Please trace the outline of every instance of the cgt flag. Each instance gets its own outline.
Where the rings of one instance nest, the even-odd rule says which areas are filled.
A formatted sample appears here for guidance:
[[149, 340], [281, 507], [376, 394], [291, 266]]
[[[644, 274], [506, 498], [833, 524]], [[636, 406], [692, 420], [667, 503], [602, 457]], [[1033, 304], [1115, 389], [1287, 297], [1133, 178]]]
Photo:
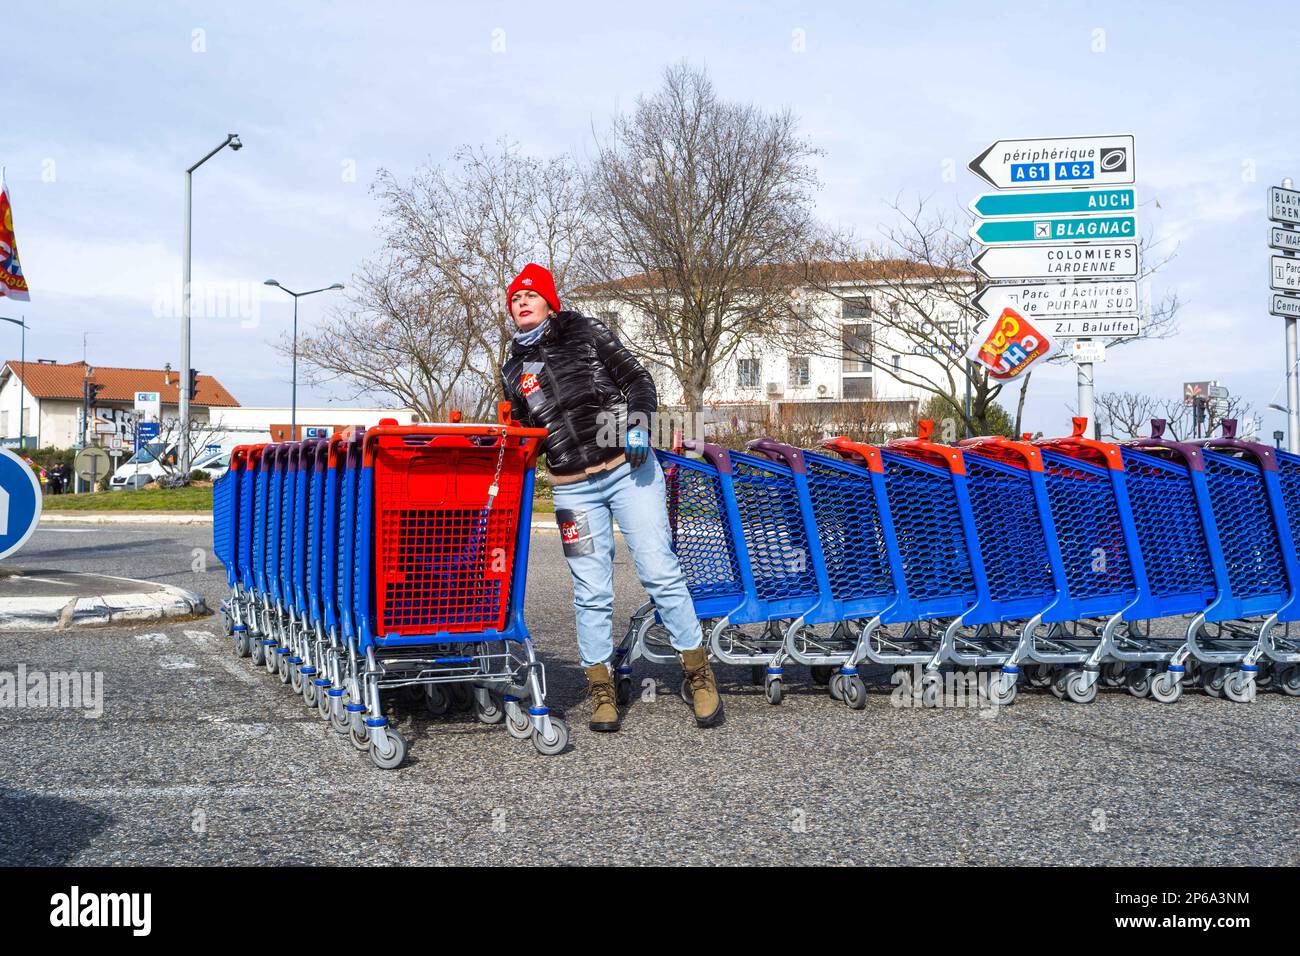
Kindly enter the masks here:
[[990, 318], [980, 325], [977, 337], [965, 357], [987, 369], [990, 378], [1002, 381], [1012, 380], [1027, 372], [1032, 366], [1051, 355], [1057, 349], [1054, 341], [1013, 309], [1007, 306], [998, 317]]
[[29, 300], [28, 287], [21, 268], [14, 229], [12, 210], [6, 184], [0, 177], [0, 296], [6, 296], [18, 300]]

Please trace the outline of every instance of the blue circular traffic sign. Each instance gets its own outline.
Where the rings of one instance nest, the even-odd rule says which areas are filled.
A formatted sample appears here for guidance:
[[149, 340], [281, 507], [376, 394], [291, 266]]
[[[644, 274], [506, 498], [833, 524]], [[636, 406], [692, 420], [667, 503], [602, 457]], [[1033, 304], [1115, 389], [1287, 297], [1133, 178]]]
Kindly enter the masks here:
[[4, 559], [19, 549], [29, 538], [38, 524], [42, 508], [42, 495], [39, 480], [35, 472], [27, 463], [7, 449], [0, 448], [0, 559]]

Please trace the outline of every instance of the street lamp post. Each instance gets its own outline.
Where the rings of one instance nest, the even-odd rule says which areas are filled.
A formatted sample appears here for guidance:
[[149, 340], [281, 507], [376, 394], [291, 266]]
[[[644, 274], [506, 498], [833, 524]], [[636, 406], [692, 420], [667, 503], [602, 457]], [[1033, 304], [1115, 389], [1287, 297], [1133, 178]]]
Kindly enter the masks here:
[[298, 321], [298, 300], [303, 297], [326, 291], [342, 290], [345, 286], [341, 283], [335, 283], [329, 286], [298, 293], [288, 289], [275, 279], [267, 279], [264, 284], [270, 286], [276, 287], [293, 297], [294, 303], [292, 342], [291, 405], [291, 423], [290, 440], [296, 440], [296, 399], [297, 377], [297, 343]]
[[181, 342], [182, 346], [181, 383], [179, 398], [180, 437], [182, 474], [188, 476], [191, 463], [189, 424], [190, 406], [188, 387], [191, 358], [190, 336], [191, 268], [191, 228], [192, 178], [193, 172], [214, 155], [228, 146], [235, 152], [243, 147], [238, 134], [230, 133], [223, 142], [186, 170], [185, 191], [182, 311]]
[[21, 327], [20, 386], [19, 449], [25, 449], [25, 334], [27, 327], [25, 323], [25, 315], [19, 319], [0, 316], [1, 320], [17, 325]]

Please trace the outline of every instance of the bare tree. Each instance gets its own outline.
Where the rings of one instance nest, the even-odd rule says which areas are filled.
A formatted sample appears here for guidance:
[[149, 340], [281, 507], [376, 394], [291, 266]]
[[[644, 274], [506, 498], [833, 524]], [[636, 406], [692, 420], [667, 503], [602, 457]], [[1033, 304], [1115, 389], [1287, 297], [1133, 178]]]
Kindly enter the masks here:
[[576, 251], [587, 238], [582, 187], [576, 168], [567, 157], [540, 160], [523, 155], [515, 144], [503, 140], [494, 149], [463, 147], [456, 151], [449, 166], [427, 165], [406, 181], [383, 169], [372, 191], [384, 204], [379, 228], [386, 244], [381, 258], [366, 264], [355, 281], [349, 309], [339, 311], [300, 346], [300, 354], [317, 378], [349, 381], [359, 394], [375, 395], [416, 410], [422, 417], [441, 417], [454, 406], [478, 416], [488, 415], [499, 391], [499, 371], [508, 351], [511, 331], [503, 293], [510, 280], [528, 260], [549, 266], [562, 289]]
[[[882, 229], [882, 241], [863, 241], [850, 231], [834, 231], [821, 235], [805, 256], [804, 268], [809, 288], [843, 301], [859, 300], [867, 291], [886, 303], [876, 322], [886, 340], [892, 339], [897, 348], [885, 350], [877, 337], [841, 336], [838, 316], [808, 316], [808, 340], [832, 351], [822, 353], [855, 358], [909, 386], [933, 395], [969, 433], [989, 434], [1002, 417], [998, 400], [1006, 383], [990, 378], [985, 369], [964, 357], [984, 316], [970, 304], [985, 284], [968, 266], [978, 247], [969, 234], [972, 218], [964, 210], [950, 214], [931, 209], [922, 198], [906, 206], [897, 198], [891, 205], [896, 221]], [[1142, 339], [1165, 338], [1177, 333], [1178, 296], [1170, 292], [1145, 308], [1141, 334], [1109, 343], [1114, 345]], [[1174, 257], [1145, 238], [1139, 248], [1145, 264], [1140, 280], [1147, 280]], [[1019, 432], [1029, 386], [1028, 376], [1019, 380], [1014, 427]], [[894, 368], [889, 356], [899, 351], [928, 359]], [[1058, 354], [1050, 362], [1069, 362], [1068, 355]]]
[[1253, 406], [1239, 395], [1206, 402], [1204, 408], [1204, 419], [1197, 428], [1195, 408], [1179, 399], [1168, 399], [1137, 392], [1122, 391], [1101, 393], [1095, 398], [1102, 438], [1115, 441], [1149, 436], [1151, 420], [1157, 418], [1166, 420], [1166, 435], [1174, 440], [1186, 440], [1214, 435], [1225, 419], [1245, 420], [1250, 416]]
[[799, 135], [796, 118], [789, 110], [768, 114], [753, 106], [722, 101], [704, 71], [681, 64], [665, 70], [663, 88], [652, 97], [639, 99], [633, 112], [616, 120], [606, 141], [601, 144], [587, 180], [593, 218], [592, 242], [580, 250], [578, 263], [589, 295], [624, 307], [645, 320], [628, 343], [644, 356], [673, 370], [692, 413], [701, 410], [711, 370], [727, 359], [744, 339], [784, 334], [793, 304], [796, 274], [785, 266], [795, 263], [814, 230], [811, 195], [818, 182], [809, 161], [818, 153]]

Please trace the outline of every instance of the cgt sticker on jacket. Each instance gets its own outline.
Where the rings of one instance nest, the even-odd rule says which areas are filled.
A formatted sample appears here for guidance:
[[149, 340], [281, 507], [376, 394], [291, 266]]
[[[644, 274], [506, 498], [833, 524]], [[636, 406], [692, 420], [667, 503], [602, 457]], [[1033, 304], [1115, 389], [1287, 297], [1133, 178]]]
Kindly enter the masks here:
[[563, 509], [556, 509], [555, 514], [560, 531], [565, 557], [575, 557], [594, 553], [594, 541], [591, 535], [586, 512]]
[[523, 364], [520, 379], [520, 390], [530, 408], [536, 408], [545, 401], [545, 395], [541, 387], [540, 374], [544, 366], [543, 362], [528, 362]]

